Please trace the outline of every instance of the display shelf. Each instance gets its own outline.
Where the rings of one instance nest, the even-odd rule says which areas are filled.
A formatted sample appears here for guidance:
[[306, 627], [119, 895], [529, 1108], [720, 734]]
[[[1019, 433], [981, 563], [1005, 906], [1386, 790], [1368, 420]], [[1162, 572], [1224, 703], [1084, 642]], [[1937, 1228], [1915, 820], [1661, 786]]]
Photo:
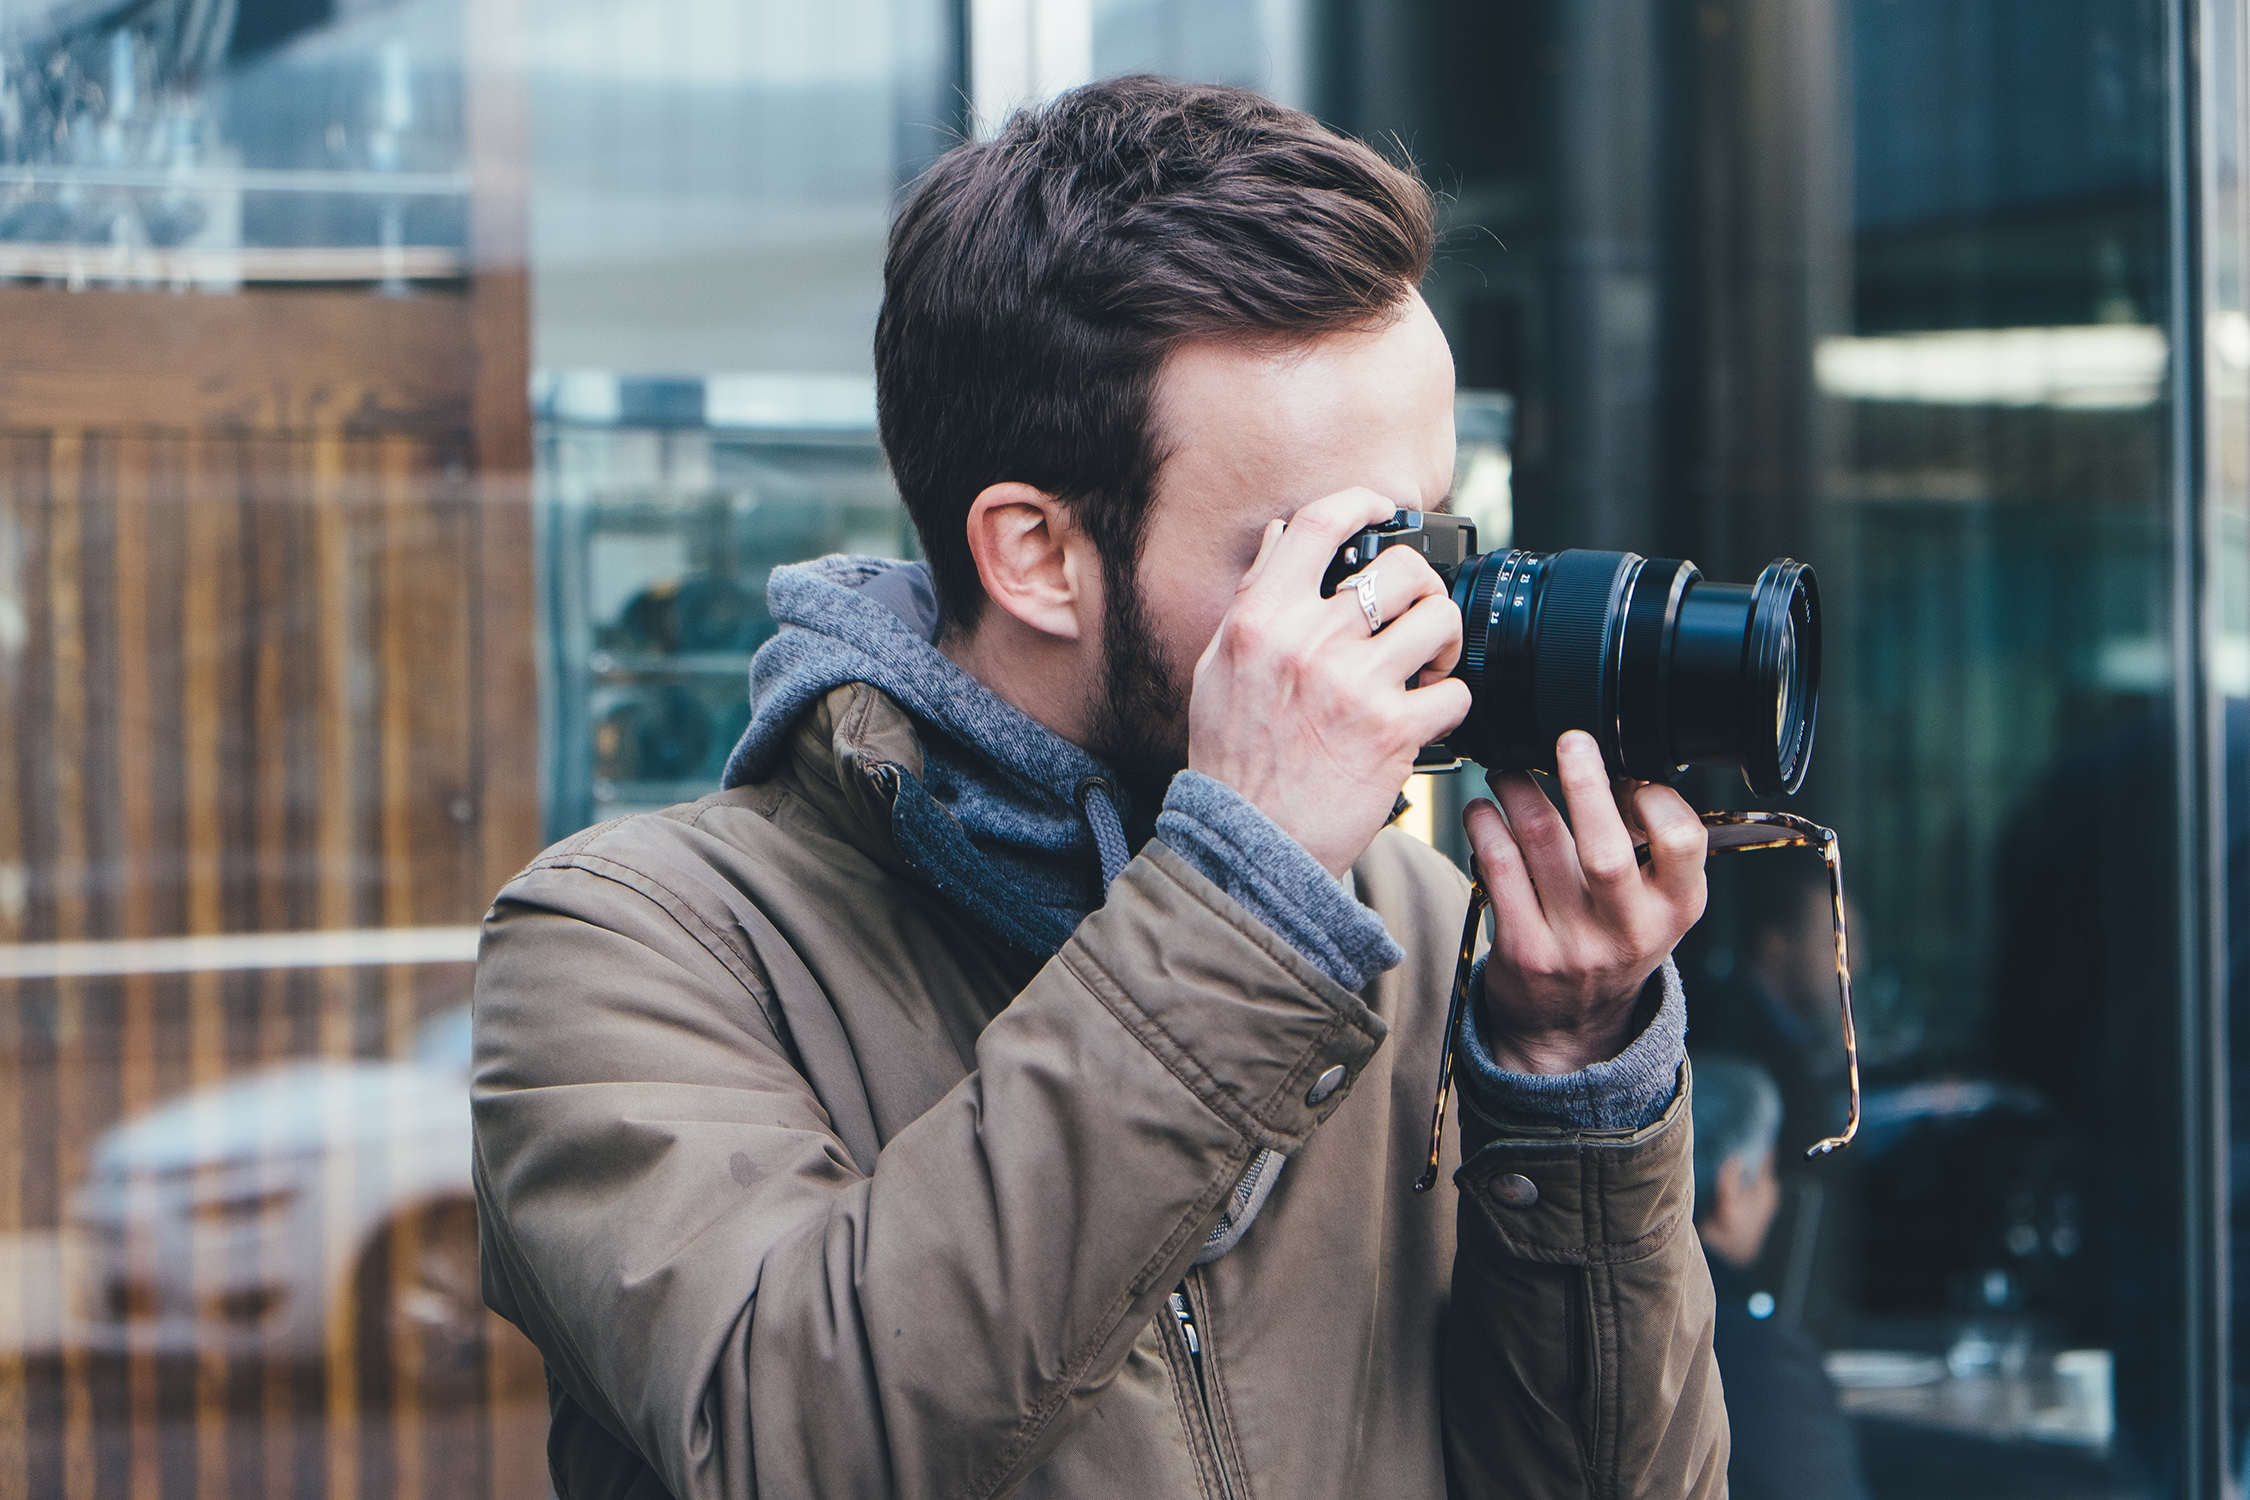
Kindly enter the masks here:
[[658, 654], [617, 655], [603, 650], [588, 654], [586, 670], [597, 679], [625, 680], [649, 676], [744, 675], [747, 671], [753, 655], [747, 652], [707, 652], [670, 655]]
[[773, 566], [834, 552], [911, 556], [912, 535], [874, 439], [872, 392], [834, 376], [791, 377], [769, 373], [662, 381], [571, 370], [543, 373], [533, 383], [539, 431], [543, 585], [547, 626], [548, 828], [553, 838], [598, 819], [690, 800], [716, 789], [728, 753], [748, 722], [747, 673], [754, 651], [776, 628], [765, 608], [765, 582]]

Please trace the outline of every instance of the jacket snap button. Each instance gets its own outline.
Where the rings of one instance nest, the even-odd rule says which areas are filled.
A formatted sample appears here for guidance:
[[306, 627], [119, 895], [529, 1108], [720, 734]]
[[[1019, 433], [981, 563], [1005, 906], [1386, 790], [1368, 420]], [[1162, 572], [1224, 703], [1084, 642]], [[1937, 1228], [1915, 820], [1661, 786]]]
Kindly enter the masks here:
[[1335, 1065], [1323, 1072], [1312, 1085], [1305, 1096], [1307, 1106], [1317, 1106], [1336, 1092], [1346, 1078], [1346, 1069], [1340, 1065]]
[[1527, 1208], [1536, 1204], [1539, 1197], [1538, 1188], [1531, 1180], [1520, 1174], [1508, 1174], [1498, 1179], [1494, 1186], [1494, 1194], [1503, 1205], [1516, 1208]]

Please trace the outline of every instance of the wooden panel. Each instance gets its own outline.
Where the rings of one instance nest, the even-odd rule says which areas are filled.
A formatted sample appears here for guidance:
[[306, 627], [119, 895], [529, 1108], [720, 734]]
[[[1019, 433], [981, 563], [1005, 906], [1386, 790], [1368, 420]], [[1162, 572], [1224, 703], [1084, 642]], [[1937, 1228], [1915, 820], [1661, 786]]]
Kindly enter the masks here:
[[[465, 282], [398, 298], [338, 287], [224, 294], [0, 288], [0, 877], [0, 946], [466, 925], [539, 844], [523, 179], [526, 169], [519, 0], [469, 0], [472, 253]], [[466, 1170], [466, 1076], [416, 1058], [419, 1026], [466, 1003], [471, 966], [457, 962], [8, 978], [0, 968], [0, 1496], [543, 1497], [545, 1400], [537, 1359], [518, 1334], [478, 1308]]]
[[361, 291], [331, 289], [222, 295], [152, 292], [74, 292], [46, 287], [0, 286], [0, 427], [31, 431], [97, 425], [110, 428], [471, 432], [478, 362], [476, 338], [460, 294], [383, 298]]
[[[484, 533], [494, 508], [471, 476], [469, 435], [79, 430], [0, 433], [0, 761], [13, 777], [0, 811], [0, 943], [473, 923], [491, 894], [481, 788], [530, 771], [537, 728], [525, 721], [495, 747], [510, 772], [489, 775], [485, 686], [530, 650], [486, 654], [486, 559], [523, 568], [528, 554], [493, 549]], [[0, 1410], [0, 1494], [516, 1494], [538, 1473], [539, 1380], [519, 1338], [487, 1317], [476, 1330], [477, 1376], [464, 1391], [454, 1345], [435, 1351], [344, 1315], [368, 1289], [395, 1283], [418, 1296], [430, 1274], [474, 1275], [458, 1180], [426, 1215], [414, 1211], [412, 1146], [335, 1153], [324, 1168], [326, 1285], [293, 1274], [297, 1294], [332, 1298], [342, 1335], [312, 1347], [198, 1314], [215, 1336], [179, 1350], [130, 1317], [139, 1295], [71, 1205], [96, 1177], [90, 1153], [105, 1133], [169, 1099], [213, 1095], [310, 1057], [370, 1065], [409, 1053], [417, 1024], [466, 1000], [470, 972], [462, 964], [0, 980], [0, 1279]], [[209, 1298], [241, 1297], [240, 1257], [214, 1240], [190, 1257]], [[160, 1186], [147, 1182], [121, 1236], [145, 1261], [168, 1222]], [[207, 1170], [290, 1171], [214, 1150]]]
[[[0, 594], [21, 624], [22, 645], [0, 656], [0, 692], [17, 795], [0, 828], [11, 894], [0, 900], [0, 942], [474, 922], [488, 898], [477, 797], [486, 722], [477, 699], [491, 667], [478, 659], [484, 508], [467, 476], [465, 438], [57, 433], [0, 435], [0, 492], [12, 553]], [[513, 764], [533, 748], [520, 738], [502, 748]]]

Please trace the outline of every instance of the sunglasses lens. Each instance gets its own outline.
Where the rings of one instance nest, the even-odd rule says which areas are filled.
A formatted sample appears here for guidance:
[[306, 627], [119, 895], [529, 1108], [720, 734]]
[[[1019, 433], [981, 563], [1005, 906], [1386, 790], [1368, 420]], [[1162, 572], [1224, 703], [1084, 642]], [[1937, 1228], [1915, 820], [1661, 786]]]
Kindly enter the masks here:
[[1719, 823], [1708, 826], [1708, 848], [1711, 853], [1801, 846], [1807, 843], [1806, 836], [1792, 829], [1766, 824]]

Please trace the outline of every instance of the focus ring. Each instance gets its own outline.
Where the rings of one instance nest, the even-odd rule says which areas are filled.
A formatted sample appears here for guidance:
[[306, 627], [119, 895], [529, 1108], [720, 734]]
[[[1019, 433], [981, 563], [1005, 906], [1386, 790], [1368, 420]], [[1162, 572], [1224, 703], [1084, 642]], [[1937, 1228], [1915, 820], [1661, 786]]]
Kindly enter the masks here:
[[1555, 741], [1568, 729], [1581, 729], [1593, 735], [1613, 764], [1617, 755], [1611, 717], [1605, 710], [1605, 681], [1611, 653], [1611, 614], [1620, 575], [1634, 558], [1634, 553], [1572, 550], [1556, 553], [1549, 562], [1537, 606], [1535, 626], [1533, 704], [1540, 751], [1539, 769], [1552, 769]]

